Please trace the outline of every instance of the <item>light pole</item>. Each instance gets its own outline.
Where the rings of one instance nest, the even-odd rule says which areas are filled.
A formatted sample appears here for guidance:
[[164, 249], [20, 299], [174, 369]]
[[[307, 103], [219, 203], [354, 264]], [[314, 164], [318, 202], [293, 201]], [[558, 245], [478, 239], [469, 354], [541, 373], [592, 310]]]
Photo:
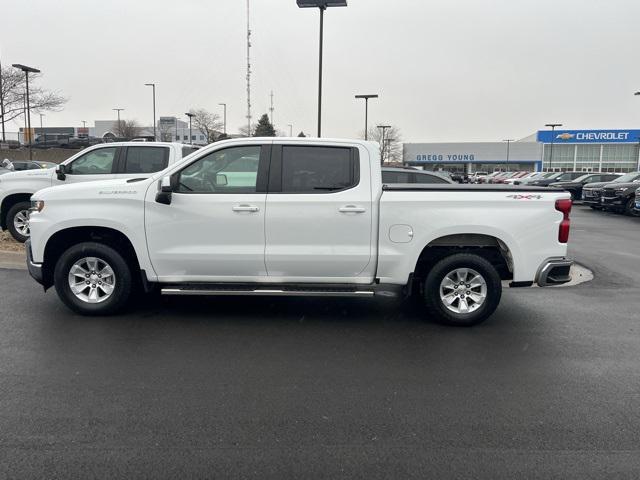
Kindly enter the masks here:
[[[0, 97], [0, 116], [2, 131], [2, 142], [6, 141], [5, 132], [4, 106], [4, 99], [1, 94]], [[2, 92], [2, 69], [1, 58], [0, 61], [0, 92]]]
[[217, 105], [223, 106], [223, 132], [226, 137], [227, 116], [227, 104], [225, 103], [220, 103]]
[[322, 72], [323, 50], [323, 27], [324, 11], [329, 7], [347, 7], [347, 0], [296, 0], [299, 8], [318, 8], [320, 11], [319, 46], [319, 60], [318, 83], [318, 115], [317, 136], [321, 138], [321, 116], [322, 94]]
[[[43, 132], [43, 118], [45, 115], [46, 114], [39, 113], [40, 119], [40, 133], [42, 136]], [[46, 132], [44, 135], [44, 141], [46, 145]]]
[[122, 108], [114, 108], [111, 110], [117, 111], [117, 122], [118, 134], [120, 137], [121, 133], [120, 112], [121, 111], [125, 110]]
[[29, 132], [29, 159], [32, 160], [32, 140], [30, 118], [29, 88], [29, 73], [40, 73], [40, 70], [35, 68], [20, 64], [13, 64], [12, 66], [21, 70], [25, 73], [26, 87], [26, 101], [27, 123], [27, 128]]
[[361, 94], [359, 95], [355, 95], [356, 100], [357, 99], [364, 99], [365, 101], [365, 140], [368, 140], [368, 100], [371, 98], [378, 98], [378, 94]]
[[392, 127], [389, 125], [379, 125], [376, 127], [382, 130], [381, 149], [381, 164], [384, 164], [385, 148], [386, 150], [385, 139], [385, 135], [386, 129], [388, 129]]
[[155, 91], [156, 84], [154, 83], [146, 83], [143, 85], [147, 86], [151, 86], [153, 91], [153, 131], [154, 141], [156, 141], [156, 89]]
[[190, 112], [185, 113], [185, 114], [189, 119], [189, 134], [190, 144], [193, 144], [192, 129], [192, 117], [196, 115]]
[[287, 125], [289, 128], [289, 137], [290, 137], [294, 136], [292, 134], [292, 129], [293, 125], [291, 124], [287, 124]]
[[560, 127], [563, 125], [559, 123], [548, 123], [550, 124], [545, 124], [546, 127], [551, 127], [552, 130], [550, 148], [550, 158], [549, 163], [551, 167], [553, 164], [553, 148], [555, 136], [554, 138], [554, 132], [556, 127]]
[[510, 143], [515, 140], [513, 139], [504, 139], [503, 142], [506, 142], [507, 146], [506, 153], [506, 158], [507, 168], [508, 170], [509, 158]]

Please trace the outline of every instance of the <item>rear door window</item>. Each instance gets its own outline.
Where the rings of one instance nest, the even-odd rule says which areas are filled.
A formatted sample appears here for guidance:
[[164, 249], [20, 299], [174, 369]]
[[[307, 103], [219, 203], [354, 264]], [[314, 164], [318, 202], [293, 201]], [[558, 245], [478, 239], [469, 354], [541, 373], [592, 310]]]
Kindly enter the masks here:
[[168, 166], [169, 154], [169, 148], [165, 147], [131, 146], [126, 148], [126, 154], [124, 164], [123, 173], [152, 173], [160, 171], [164, 169]]
[[357, 162], [351, 148], [312, 146], [282, 146], [282, 183], [281, 192], [286, 193], [329, 193], [348, 189], [358, 184]]

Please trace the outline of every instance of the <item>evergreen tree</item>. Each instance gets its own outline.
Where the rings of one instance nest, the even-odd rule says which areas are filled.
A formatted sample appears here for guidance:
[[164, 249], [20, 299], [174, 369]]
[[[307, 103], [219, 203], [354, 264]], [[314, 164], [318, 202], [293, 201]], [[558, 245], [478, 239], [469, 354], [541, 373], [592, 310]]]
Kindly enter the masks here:
[[276, 131], [271, 123], [267, 114], [263, 114], [260, 118], [258, 122], [257, 126], [255, 130], [254, 136], [259, 137], [272, 137], [276, 136]]
[[306, 136], [303, 131], [300, 131], [299, 135], [298, 133], [298, 137], [306, 137]]

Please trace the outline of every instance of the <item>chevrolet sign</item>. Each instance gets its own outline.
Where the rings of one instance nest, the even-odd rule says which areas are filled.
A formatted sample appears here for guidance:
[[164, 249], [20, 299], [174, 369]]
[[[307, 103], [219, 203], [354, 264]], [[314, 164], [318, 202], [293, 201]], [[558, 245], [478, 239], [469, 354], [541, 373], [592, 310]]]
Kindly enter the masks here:
[[558, 143], [636, 143], [640, 141], [640, 130], [583, 130], [557, 131], [554, 132], [550, 131], [538, 131], [537, 138], [540, 143], [551, 143], [551, 141]]

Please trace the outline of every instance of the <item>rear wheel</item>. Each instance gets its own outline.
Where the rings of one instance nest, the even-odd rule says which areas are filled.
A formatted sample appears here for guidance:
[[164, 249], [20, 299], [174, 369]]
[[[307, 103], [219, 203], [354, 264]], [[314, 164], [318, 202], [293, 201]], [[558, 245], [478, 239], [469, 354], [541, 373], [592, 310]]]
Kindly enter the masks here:
[[19, 242], [24, 243], [30, 236], [29, 218], [31, 202], [19, 202], [12, 206], [7, 213], [7, 227], [13, 238]]
[[131, 294], [132, 286], [132, 279], [131, 272], [124, 258], [114, 249], [106, 245], [93, 242], [86, 242], [72, 246], [62, 254], [56, 265], [54, 273], [54, 283], [58, 295], [65, 305], [76, 312], [85, 315], [105, 315], [114, 313], [123, 308]]
[[426, 307], [429, 313], [440, 323], [457, 326], [470, 326], [478, 324], [487, 319], [496, 309], [500, 301], [502, 290], [501, 280], [499, 274], [492, 264], [485, 259], [475, 254], [454, 254], [441, 260], [430, 270], [423, 284], [423, 293]]

